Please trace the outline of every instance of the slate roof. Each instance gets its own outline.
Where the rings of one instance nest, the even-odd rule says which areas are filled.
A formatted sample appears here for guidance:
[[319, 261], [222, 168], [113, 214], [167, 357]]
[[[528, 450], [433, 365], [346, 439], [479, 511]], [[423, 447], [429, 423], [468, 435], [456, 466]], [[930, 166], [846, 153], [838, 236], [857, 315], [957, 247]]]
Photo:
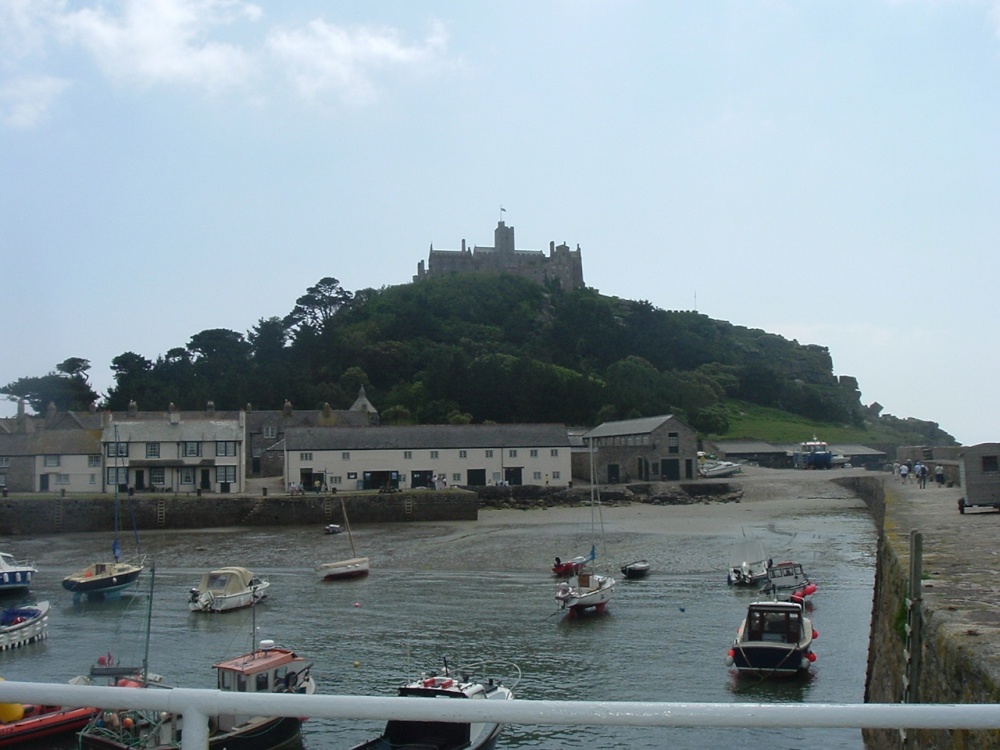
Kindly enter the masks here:
[[368, 450], [492, 448], [569, 447], [569, 441], [566, 426], [561, 424], [516, 424], [512, 425], [430, 425], [329, 428], [289, 428], [285, 435], [285, 444], [288, 451], [313, 450]]
[[124, 442], [233, 441], [241, 441], [243, 436], [238, 419], [227, 420], [221, 419], [214, 420], [201, 419], [181, 422], [175, 424], [162, 420], [154, 422], [115, 422], [105, 427], [101, 434], [102, 442], [115, 442], [117, 429], [117, 442]]
[[26, 434], [0, 435], [0, 455], [9, 456], [67, 455], [93, 455], [101, 453], [100, 430], [55, 430], [37, 432]]
[[670, 414], [658, 416], [608, 422], [603, 423], [585, 433], [585, 438], [598, 438], [623, 435], [646, 434], [650, 433], [675, 417]]
[[718, 452], [729, 454], [783, 454], [787, 451], [780, 446], [776, 446], [765, 441], [757, 440], [717, 440], [712, 442]]

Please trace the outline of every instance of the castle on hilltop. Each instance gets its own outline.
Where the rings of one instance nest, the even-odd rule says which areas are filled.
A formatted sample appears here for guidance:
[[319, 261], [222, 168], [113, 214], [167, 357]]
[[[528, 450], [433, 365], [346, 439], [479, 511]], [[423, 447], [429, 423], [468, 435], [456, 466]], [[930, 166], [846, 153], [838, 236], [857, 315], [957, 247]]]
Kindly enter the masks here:
[[555, 279], [566, 290], [584, 287], [582, 264], [582, 254], [579, 246], [574, 250], [564, 243], [557, 246], [551, 241], [548, 256], [541, 250], [515, 249], [514, 226], [508, 226], [501, 220], [494, 231], [494, 247], [476, 246], [469, 250], [463, 238], [460, 250], [436, 250], [431, 244], [427, 261], [419, 260], [414, 281], [454, 273], [465, 273], [479, 271], [491, 271], [509, 273], [530, 279], [540, 284]]

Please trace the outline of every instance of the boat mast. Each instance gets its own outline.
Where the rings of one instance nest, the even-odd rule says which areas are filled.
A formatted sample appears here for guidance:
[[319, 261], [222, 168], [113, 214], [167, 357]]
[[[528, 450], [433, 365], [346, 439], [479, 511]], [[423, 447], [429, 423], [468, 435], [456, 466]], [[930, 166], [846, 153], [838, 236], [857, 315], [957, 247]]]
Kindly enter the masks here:
[[148, 678], [148, 671], [149, 651], [151, 635], [151, 627], [155, 573], [155, 560], [150, 569], [150, 584], [148, 597], [146, 626], [145, 645], [142, 667], [142, 681], [145, 686]]
[[344, 521], [349, 537], [350, 544], [352, 549], [352, 557], [357, 557], [355, 546], [353, 541], [353, 537], [347, 513], [344, 499], [341, 495], [340, 500]]

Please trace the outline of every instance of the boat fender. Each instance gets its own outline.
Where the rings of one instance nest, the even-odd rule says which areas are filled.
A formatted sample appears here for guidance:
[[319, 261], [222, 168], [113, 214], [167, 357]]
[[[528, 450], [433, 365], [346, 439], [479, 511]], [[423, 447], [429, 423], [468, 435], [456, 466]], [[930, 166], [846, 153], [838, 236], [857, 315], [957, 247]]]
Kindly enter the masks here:
[[800, 664], [800, 670], [807, 670], [810, 665], [810, 661], [807, 657], [802, 657]]
[[735, 651], [732, 649], [730, 649], [727, 654], [725, 658], [725, 662], [726, 666], [732, 666], [734, 663], [734, 659]]
[[812, 639], [818, 639], [819, 635], [817, 630], [813, 629], [811, 635]]
[[815, 662], [817, 658], [815, 653], [810, 651], [807, 657], [810, 662]]

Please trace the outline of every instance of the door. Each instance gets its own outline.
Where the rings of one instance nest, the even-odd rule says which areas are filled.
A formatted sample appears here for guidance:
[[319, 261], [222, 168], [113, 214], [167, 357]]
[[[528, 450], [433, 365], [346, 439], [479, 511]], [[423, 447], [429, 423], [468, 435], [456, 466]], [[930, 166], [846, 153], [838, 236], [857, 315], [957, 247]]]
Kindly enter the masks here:
[[209, 469], [201, 469], [201, 474], [200, 489], [205, 490], [211, 490], [211, 478]]
[[620, 479], [620, 468], [618, 464], [608, 464], [607, 469], [607, 482], [611, 484], [619, 483]]
[[42, 492], [49, 491], [49, 474], [41, 474], [39, 478], [40, 482], [39, 490]]
[[660, 461], [662, 472], [662, 479], [666, 481], [676, 481], [680, 480], [680, 464], [679, 459], [670, 459], [664, 458]]
[[144, 469], [136, 469], [135, 474], [135, 486], [137, 491], [142, 491], [146, 489], [145, 484], [144, 473]]
[[523, 467], [505, 467], [504, 472], [504, 478], [507, 483], [512, 486], [518, 486], [522, 484], [522, 477]]
[[433, 474], [432, 470], [419, 470], [411, 472], [411, 488], [424, 487], [428, 488], [432, 486]]
[[486, 469], [469, 469], [467, 472], [467, 484], [470, 486], [486, 486]]

